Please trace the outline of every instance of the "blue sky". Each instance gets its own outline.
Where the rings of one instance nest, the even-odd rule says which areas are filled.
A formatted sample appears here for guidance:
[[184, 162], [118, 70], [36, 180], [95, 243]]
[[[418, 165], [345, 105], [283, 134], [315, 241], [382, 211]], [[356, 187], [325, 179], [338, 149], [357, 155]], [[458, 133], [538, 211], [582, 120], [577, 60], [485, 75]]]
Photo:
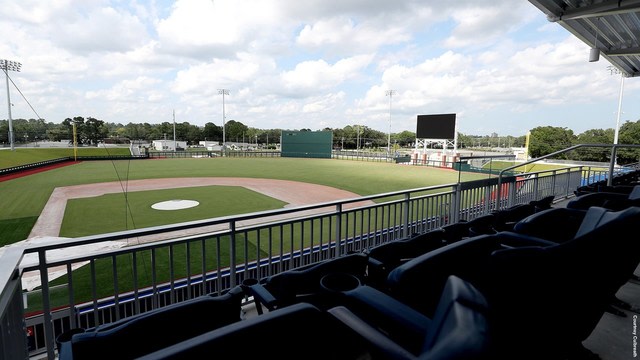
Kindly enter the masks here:
[[[141, 0], [25, 0], [9, 2], [0, 7], [0, 32], [7, 35], [0, 44], [0, 58], [22, 62], [22, 72], [9, 74], [40, 116], [56, 124], [68, 117], [89, 116], [115, 123], [172, 121], [173, 109], [178, 122], [222, 124], [222, 98], [217, 89], [230, 89], [225, 105], [227, 120], [234, 119], [254, 128], [317, 129], [357, 124], [388, 132], [390, 108], [386, 90], [396, 90], [391, 106], [391, 131], [414, 130], [417, 114], [457, 113], [459, 132], [471, 135], [523, 135], [533, 127], [550, 125], [569, 128], [577, 133], [594, 128], [614, 128], [616, 122], [620, 77], [608, 71], [609, 62], [588, 63], [589, 48], [557, 24], [548, 22], [545, 16], [526, 0], [391, 1], [385, 0], [189, 0], [167, 1]], [[640, 119], [640, 80], [626, 78], [621, 121]], [[25, 101], [12, 88], [13, 118], [37, 118]], [[0, 104], [6, 104], [6, 91], [0, 91]], [[0, 107], [0, 118], [7, 118], [7, 111]]]

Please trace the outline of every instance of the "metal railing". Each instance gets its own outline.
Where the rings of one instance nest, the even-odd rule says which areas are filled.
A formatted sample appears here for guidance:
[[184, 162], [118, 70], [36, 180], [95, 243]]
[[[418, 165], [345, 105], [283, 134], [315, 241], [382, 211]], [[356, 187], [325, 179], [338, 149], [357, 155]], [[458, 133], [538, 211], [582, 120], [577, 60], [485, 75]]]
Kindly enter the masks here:
[[[55, 336], [73, 327], [92, 327], [208, 293], [220, 293], [240, 283], [247, 278], [260, 278], [410, 236], [463, 220], [470, 220], [490, 212], [502, 203], [509, 204], [524, 203], [551, 195], [560, 198], [570, 196], [585, 175], [593, 172], [588, 168], [574, 167], [562, 170], [524, 174], [518, 177], [496, 178], [400, 191], [312, 205], [196, 221], [78, 238], [22, 248], [16, 247], [0, 256], [0, 275], [8, 273], [10, 277], [0, 277], [0, 311], [2, 342], [15, 341], [11, 336], [26, 330], [28, 336], [21, 337], [31, 356], [44, 353], [52, 360], [55, 356]], [[23, 293], [19, 283], [30, 276], [35, 276], [41, 284], [36, 290]], [[122, 245], [109, 250], [96, 250], [91, 248], [105, 243]], [[19, 353], [4, 354], [4, 359], [25, 358]], [[24, 323], [16, 324], [16, 310], [23, 319]], [[500, 188], [506, 185], [506, 196], [500, 195]], [[54, 279], [56, 272], [62, 275]]]
[[[508, 182], [504, 182], [504, 174], [516, 168], [537, 162], [582, 148], [611, 148], [611, 153], [610, 158], [609, 169], [606, 176], [607, 184], [611, 187], [615, 172], [617, 153], [618, 148], [640, 148], [640, 145], [622, 144], [579, 144], [555, 152], [508, 167], [501, 170], [498, 176], [499, 185], [498, 190], [498, 198], [502, 199], [503, 195], [502, 192], [506, 190], [509, 191], [513, 191], [510, 185], [505, 189], [503, 189], [502, 183], [508, 184]], [[510, 201], [501, 201], [497, 203], [496, 210], [497, 210], [510, 205]], [[568, 178], [572, 175], [568, 173], [566, 176]], [[571, 179], [567, 179], [568, 183]]]

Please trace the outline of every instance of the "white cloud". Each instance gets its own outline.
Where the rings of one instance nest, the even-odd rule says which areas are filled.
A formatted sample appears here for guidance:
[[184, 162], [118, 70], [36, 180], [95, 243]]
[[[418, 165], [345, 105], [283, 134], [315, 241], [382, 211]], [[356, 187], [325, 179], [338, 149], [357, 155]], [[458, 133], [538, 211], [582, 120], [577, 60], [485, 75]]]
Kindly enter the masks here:
[[361, 55], [341, 60], [332, 65], [323, 60], [307, 61], [298, 64], [294, 70], [284, 72], [281, 76], [281, 79], [285, 89], [292, 94], [312, 94], [338, 86], [348, 80], [359, 76], [361, 72], [369, 65], [372, 59], [372, 55]]
[[[413, 130], [417, 113], [456, 112], [463, 121], [461, 131], [524, 131], [525, 126], [542, 123], [562, 112], [572, 116], [552, 120], [579, 128], [609, 117], [616, 108], [619, 82], [606, 71], [607, 62], [587, 63], [588, 48], [558, 25], [549, 23], [541, 12], [526, 1], [515, 3], [511, 0], [403, 1], [371, 0], [185, 0], [167, 1], [145, 0], [24, 0], [7, 2], [0, 9], [0, 33], [8, 34], [0, 44], [0, 56], [23, 63], [22, 72], [11, 76], [39, 113], [49, 121], [59, 121], [70, 116], [91, 116], [114, 122], [159, 122], [168, 120], [173, 109], [186, 121], [201, 125], [210, 121], [220, 124], [222, 101], [217, 88], [231, 89], [226, 105], [228, 117], [258, 128], [305, 128], [338, 127], [359, 123], [386, 132], [389, 120], [389, 100], [384, 91], [395, 88], [397, 95], [393, 97], [393, 131]], [[635, 105], [640, 83], [629, 80], [626, 86], [624, 113], [631, 118], [639, 118], [640, 105]], [[18, 96], [12, 96], [14, 117], [34, 117], [30, 109]], [[601, 110], [588, 112], [581, 110], [587, 105]]]

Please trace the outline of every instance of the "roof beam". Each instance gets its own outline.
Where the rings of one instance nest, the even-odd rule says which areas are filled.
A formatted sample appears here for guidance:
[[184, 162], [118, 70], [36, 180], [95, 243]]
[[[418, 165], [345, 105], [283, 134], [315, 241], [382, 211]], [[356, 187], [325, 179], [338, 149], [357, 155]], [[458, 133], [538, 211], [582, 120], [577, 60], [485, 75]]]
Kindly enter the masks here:
[[632, 47], [628, 48], [612, 50], [606, 50], [604, 51], [605, 55], [612, 56], [623, 56], [640, 55], [640, 47]]
[[567, 9], [557, 16], [548, 16], [548, 20], [553, 22], [589, 18], [626, 13], [633, 12], [640, 12], [640, 0], [610, 0], [599, 3], [572, 9]]

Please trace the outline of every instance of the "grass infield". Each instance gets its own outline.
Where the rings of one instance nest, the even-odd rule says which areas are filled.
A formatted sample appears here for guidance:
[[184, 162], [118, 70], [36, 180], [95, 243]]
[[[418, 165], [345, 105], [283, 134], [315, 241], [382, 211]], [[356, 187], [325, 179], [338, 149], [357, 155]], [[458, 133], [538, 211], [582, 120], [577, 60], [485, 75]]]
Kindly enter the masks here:
[[[224, 216], [250, 212], [270, 210], [284, 207], [286, 203], [242, 187], [228, 186], [204, 186], [197, 187], [131, 192], [127, 195], [128, 209], [123, 194], [107, 194], [96, 197], [76, 199], [72, 199], [67, 202], [64, 218], [60, 232], [60, 236], [67, 237], [76, 237], [148, 227]], [[193, 200], [200, 202], [198, 206], [186, 209], [166, 211], [156, 210], [151, 207], [155, 203], [176, 199]], [[113, 216], [119, 208], [122, 216]], [[238, 201], [238, 199], [249, 200], [251, 201]]]

